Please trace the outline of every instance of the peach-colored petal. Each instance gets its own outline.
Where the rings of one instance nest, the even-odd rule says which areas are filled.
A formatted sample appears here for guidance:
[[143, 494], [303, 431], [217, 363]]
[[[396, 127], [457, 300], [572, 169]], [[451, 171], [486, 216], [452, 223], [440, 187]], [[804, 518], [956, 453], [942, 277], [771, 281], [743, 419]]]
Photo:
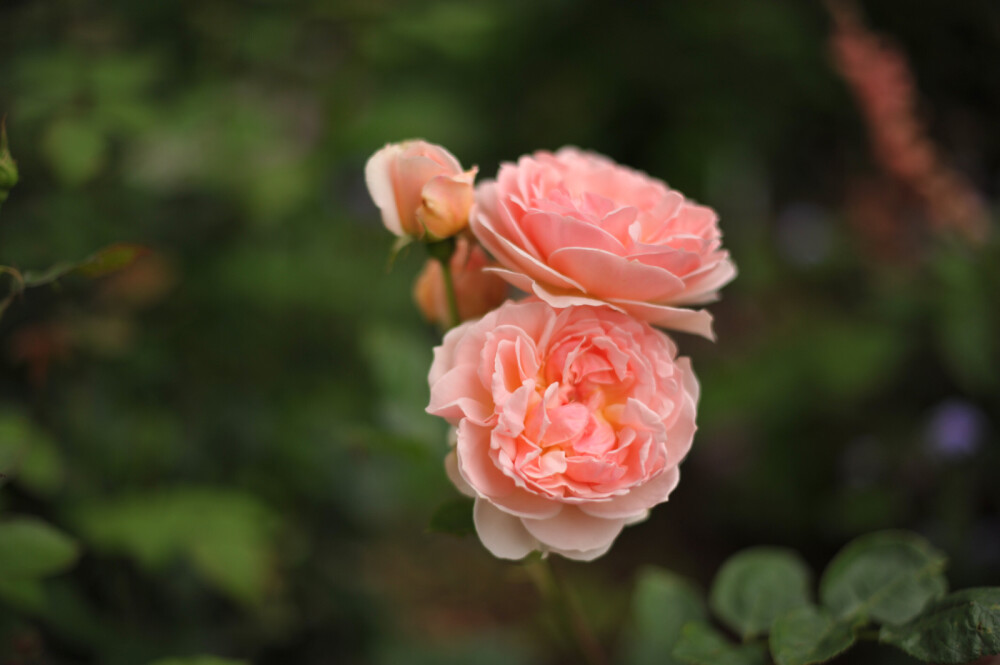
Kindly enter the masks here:
[[472, 176], [463, 175], [459, 176], [445, 175], [435, 175], [421, 189], [421, 202], [416, 211], [417, 219], [432, 236], [439, 238], [448, 238], [467, 228], [471, 208], [474, 201], [473, 195]]
[[605, 501], [598, 501], [582, 503], [577, 506], [582, 512], [595, 517], [606, 519], [626, 519], [643, 515], [649, 507], [666, 501], [679, 482], [680, 476], [678, 467], [670, 467], [651, 480], [630, 490], [627, 494], [617, 496]]
[[492, 414], [489, 394], [479, 381], [478, 375], [462, 366], [450, 371], [432, 385], [431, 400], [426, 412], [445, 419], [456, 426], [461, 418], [467, 418], [477, 424], [485, 424]]
[[737, 270], [732, 261], [726, 258], [707, 271], [689, 279], [686, 294], [677, 300], [675, 304], [682, 305], [689, 305], [704, 304], [718, 299], [718, 290], [723, 286], [733, 280], [737, 274]]
[[562, 505], [531, 493], [517, 485], [515, 481], [498, 469], [489, 453], [491, 433], [488, 429], [469, 424], [465, 420], [458, 426], [457, 467], [462, 477], [480, 496], [489, 500], [499, 508], [510, 514], [529, 517], [546, 518], [556, 515], [562, 509]]
[[598, 249], [621, 256], [625, 252], [625, 248], [615, 237], [598, 226], [569, 217], [561, 216], [553, 213], [533, 212], [522, 216], [520, 227], [544, 256], [551, 258], [552, 253], [563, 248], [580, 246]]
[[381, 212], [383, 223], [396, 236], [403, 235], [403, 231], [398, 213], [392, 181], [390, 175], [390, 164], [397, 151], [396, 146], [388, 145], [378, 151], [367, 161], [365, 169], [365, 178], [368, 191], [374, 202]]
[[563, 550], [586, 551], [608, 546], [617, 537], [624, 525], [624, 519], [606, 519], [594, 517], [583, 512], [576, 506], [566, 506], [557, 516], [547, 519], [522, 519], [522, 523], [529, 533], [544, 545], [554, 549]]
[[617, 164], [605, 157], [576, 149], [542, 152], [520, 158], [516, 164], [503, 164], [496, 180], [477, 190], [477, 199], [470, 228], [503, 268], [522, 277], [503, 276], [525, 292], [534, 293], [555, 307], [570, 307], [599, 300], [654, 324], [712, 337], [707, 313], [684, 315], [676, 310], [717, 300], [719, 289], [736, 276], [735, 269], [722, 247], [717, 215], [711, 208], [691, 202], [659, 180]]
[[[458, 336], [446, 335], [445, 348], [436, 351], [431, 390], [432, 411], [457, 422], [454, 450], [445, 465], [459, 492], [474, 493], [478, 501], [517, 520], [535, 542], [535, 548], [581, 561], [603, 555], [623, 526], [643, 519], [651, 507], [666, 500], [679, 478], [677, 467], [690, 447], [696, 428], [695, 417], [699, 388], [688, 360], [676, 358], [677, 347], [664, 333], [607, 306], [579, 306], [556, 309], [541, 299], [507, 303], [482, 319], [462, 327]], [[520, 533], [521, 550], [492, 545], [499, 551], [521, 555], [524, 534], [508, 518], [501, 533]], [[484, 543], [496, 534], [485, 534]]]
[[441, 172], [441, 166], [429, 157], [406, 149], [405, 143], [403, 150], [392, 163], [390, 171], [395, 199], [402, 228], [405, 234], [419, 237], [423, 235], [424, 230], [418, 219], [418, 212], [423, 203], [423, 189], [426, 184]]
[[433, 349], [433, 355], [434, 359], [428, 377], [428, 382], [432, 386], [439, 381], [442, 376], [459, 363], [456, 354], [458, 343], [467, 338], [466, 334], [473, 323], [471, 321], [447, 331], [441, 344]]
[[465, 228], [474, 199], [472, 183], [477, 169], [463, 172], [457, 159], [442, 147], [418, 139], [387, 145], [372, 156], [365, 165], [366, 183], [373, 200], [380, 210], [386, 228], [398, 236], [423, 237], [428, 226], [434, 236], [440, 238], [449, 237]]
[[538, 541], [529, 534], [520, 519], [499, 510], [488, 501], [480, 498], [475, 503], [473, 516], [477, 533], [484, 546], [497, 558], [514, 560], [521, 559], [539, 547]]
[[477, 495], [475, 491], [464, 479], [458, 470], [457, 455], [456, 451], [452, 450], [445, 458], [445, 463], [446, 475], [460, 493], [471, 498], [476, 498]]
[[666, 328], [699, 335], [714, 341], [715, 336], [712, 326], [713, 317], [705, 310], [689, 310], [675, 307], [615, 299], [608, 302], [618, 308], [653, 324]]
[[496, 267], [490, 267], [483, 270], [486, 272], [497, 275], [516, 288], [521, 290], [527, 293], [531, 293], [533, 282], [530, 278], [520, 273]]
[[612, 540], [602, 546], [588, 550], [575, 550], [552, 548], [547, 548], [547, 551], [558, 554], [568, 559], [587, 562], [592, 561], [607, 553], [610, 549], [614, 541]]
[[581, 286], [570, 278], [557, 272], [538, 259], [528, 253], [522, 248], [510, 242], [506, 237], [496, 234], [489, 223], [480, 216], [476, 234], [481, 243], [502, 263], [513, 264], [530, 276], [536, 276], [561, 288], [584, 290]]
[[605, 302], [599, 299], [579, 294], [567, 293], [555, 291], [550, 289], [538, 282], [536, 282], [531, 285], [532, 292], [542, 300], [553, 307], [560, 308], [566, 308], [580, 306], [587, 306], [598, 307], [605, 306], [621, 312], [625, 312], [624, 308], [618, 306], [610, 302]]
[[599, 299], [610, 300], [620, 298], [635, 300], [658, 302], [664, 301], [683, 290], [684, 284], [678, 277], [661, 268], [648, 265], [590, 247], [566, 247], [552, 253], [549, 258], [550, 265], [579, 283], [587, 284], [587, 293]]

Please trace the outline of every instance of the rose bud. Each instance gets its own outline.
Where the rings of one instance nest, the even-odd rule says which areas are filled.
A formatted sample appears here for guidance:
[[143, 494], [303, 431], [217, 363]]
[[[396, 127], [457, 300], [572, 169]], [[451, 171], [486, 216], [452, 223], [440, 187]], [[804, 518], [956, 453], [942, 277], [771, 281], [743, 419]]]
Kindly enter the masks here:
[[[480, 317], [501, 304], [507, 297], [508, 285], [503, 279], [492, 273], [482, 271], [490, 264], [486, 255], [480, 246], [471, 242], [466, 237], [459, 237], [450, 264], [454, 282], [459, 318], [463, 321]], [[447, 328], [450, 324], [445, 286], [440, 263], [433, 259], [428, 261], [416, 280], [414, 288], [414, 298], [421, 312], [427, 320]]]
[[368, 160], [365, 170], [366, 183], [371, 197], [381, 212], [384, 225], [395, 235], [437, 240], [453, 236], [466, 228], [474, 198], [473, 182], [478, 169], [463, 170], [458, 160], [444, 148], [421, 140], [411, 140], [385, 146]]

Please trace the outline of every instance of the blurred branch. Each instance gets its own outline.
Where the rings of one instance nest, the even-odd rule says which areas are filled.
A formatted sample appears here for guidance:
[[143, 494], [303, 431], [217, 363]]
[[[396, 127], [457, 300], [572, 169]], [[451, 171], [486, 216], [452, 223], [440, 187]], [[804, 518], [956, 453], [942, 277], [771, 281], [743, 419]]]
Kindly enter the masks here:
[[917, 88], [912, 71], [902, 50], [883, 36], [869, 29], [864, 23], [857, 5], [847, 0], [827, 0], [825, 4], [833, 20], [830, 44], [835, 66], [850, 88], [866, 121], [875, 158], [884, 171], [916, 195], [931, 223], [941, 230], [955, 230], [976, 245], [984, 243], [989, 233], [989, 218], [982, 198], [958, 171], [948, 164], [929, 135], [926, 126], [917, 109]]

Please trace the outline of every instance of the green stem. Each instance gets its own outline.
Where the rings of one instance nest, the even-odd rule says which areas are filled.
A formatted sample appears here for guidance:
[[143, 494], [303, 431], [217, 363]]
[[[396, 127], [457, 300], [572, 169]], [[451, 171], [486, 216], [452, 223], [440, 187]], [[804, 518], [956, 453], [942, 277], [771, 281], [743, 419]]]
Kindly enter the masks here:
[[549, 557], [532, 564], [529, 570], [533, 580], [553, 612], [561, 628], [576, 645], [585, 663], [589, 665], [608, 665], [609, 662], [601, 646], [588, 625], [578, 601], [571, 591], [565, 579], [552, 563]]
[[0, 275], [9, 274], [13, 283], [7, 296], [0, 300], [0, 318], [13, 301], [13, 300], [23, 292], [26, 286], [23, 277], [19, 271], [14, 268], [6, 266], [0, 266]]
[[449, 314], [449, 323], [451, 328], [456, 327], [461, 322], [459, 314], [457, 300], [452, 272], [448, 261], [441, 261], [442, 273], [445, 289]]
[[455, 251], [456, 243], [454, 237], [426, 244], [427, 250], [431, 257], [438, 261], [442, 269], [442, 273], [445, 289], [449, 315], [449, 328], [455, 328], [461, 321], [458, 306], [453, 276], [450, 265], [450, 261]]

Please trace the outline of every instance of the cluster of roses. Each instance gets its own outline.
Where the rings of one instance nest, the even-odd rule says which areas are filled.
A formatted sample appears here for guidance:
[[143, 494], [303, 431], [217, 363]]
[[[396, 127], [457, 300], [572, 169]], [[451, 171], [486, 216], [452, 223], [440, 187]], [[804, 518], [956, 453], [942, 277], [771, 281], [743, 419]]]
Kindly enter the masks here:
[[[656, 180], [595, 154], [567, 147], [555, 153], [539, 152], [502, 165], [495, 180], [473, 185], [476, 169], [465, 171], [449, 151], [421, 140], [385, 146], [366, 165], [366, 183], [387, 227], [396, 235], [436, 243], [457, 236], [457, 250], [446, 265], [454, 270], [459, 315], [471, 319], [451, 329], [436, 349], [429, 377], [431, 396], [428, 412], [445, 419], [456, 429], [445, 468], [459, 491], [475, 499], [474, 522], [481, 541], [495, 556], [517, 560], [536, 550], [589, 561], [605, 553], [624, 526], [644, 520], [650, 508], [666, 500], [679, 481], [679, 465], [693, 442], [699, 386], [688, 359], [678, 357], [675, 342], [649, 324], [712, 337], [712, 317], [694, 306], [710, 302], [737, 271], [722, 246], [716, 214]], [[442, 267], [431, 262], [416, 284], [417, 301], [430, 318], [446, 318]], [[521, 300], [501, 302], [508, 291], [502, 279], [528, 295]], [[489, 264], [484, 248], [498, 264]]]

